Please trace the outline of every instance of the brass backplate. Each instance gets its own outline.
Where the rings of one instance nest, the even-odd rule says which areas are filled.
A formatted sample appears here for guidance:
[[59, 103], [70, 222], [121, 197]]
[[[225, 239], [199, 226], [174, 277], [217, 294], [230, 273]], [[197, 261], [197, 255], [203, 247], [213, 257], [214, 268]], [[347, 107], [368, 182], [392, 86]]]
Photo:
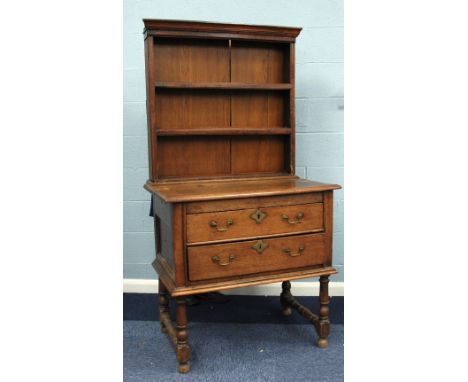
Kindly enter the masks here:
[[250, 215], [251, 218], [256, 221], [257, 224], [261, 223], [261, 222], [267, 215], [267, 214], [259, 209], [257, 209], [254, 213]]
[[261, 254], [267, 247], [268, 245], [262, 240], [258, 240], [256, 244], [251, 247], [251, 248], [256, 250], [257, 252], [257, 253]]

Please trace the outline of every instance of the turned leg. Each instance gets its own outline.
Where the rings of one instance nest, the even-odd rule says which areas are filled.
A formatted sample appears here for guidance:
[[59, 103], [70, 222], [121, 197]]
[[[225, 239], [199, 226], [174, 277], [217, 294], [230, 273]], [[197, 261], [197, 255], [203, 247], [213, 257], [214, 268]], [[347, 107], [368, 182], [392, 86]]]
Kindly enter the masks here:
[[285, 316], [289, 316], [292, 314], [292, 310], [290, 305], [288, 302], [288, 297], [289, 299], [291, 295], [290, 288], [291, 290], [291, 285], [289, 281], [286, 281], [282, 282], [282, 292], [280, 296], [280, 300], [282, 309], [282, 314]]
[[322, 348], [326, 348], [328, 345], [328, 337], [330, 329], [329, 314], [329, 302], [330, 302], [328, 290], [329, 276], [320, 276], [320, 302], [319, 319], [316, 326], [317, 331], [319, 338], [317, 343], [318, 347]]
[[161, 332], [166, 333], [167, 333], [166, 327], [165, 326], [163, 322], [164, 321], [163, 317], [165, 314], [169, 314], [169, 307], [168, 292], [165, 286], [162, 282], [160, 278], [159, 280], [158, 286], [159, 292], [159, 313], [161, 329]]
[[179, 364], [178, 367], [178, 371], [181, 373], [187, 373], [189, 370], [190, 348], [187, 341], [188, 337], [187, 327], [187, 323], [186, 304], [185, 298], [176, 298], [177, 305], [176, 318], [176, 334], [177, 338], [176, 351], [177, 359]]

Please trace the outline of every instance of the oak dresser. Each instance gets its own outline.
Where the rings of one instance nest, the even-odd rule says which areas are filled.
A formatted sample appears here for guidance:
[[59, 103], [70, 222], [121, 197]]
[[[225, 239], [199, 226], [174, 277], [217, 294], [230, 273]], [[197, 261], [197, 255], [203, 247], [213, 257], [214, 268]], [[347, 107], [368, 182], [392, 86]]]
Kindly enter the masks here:
[[[190, 295], [282, 281], [280, 303], [282, 314], [290, 315], [293, 308], [310, 321], [316, 329], [319, 347], [326, 347], [329, 331], [328, 306], [329, 302], [328, 287], [329, 276], [337, 272], [332, 266], [332, 225], [333, 191], [341, 186], [301, 179], [295, 176], [295, 40], [301, 29], [295, 28], [161, 20], [144, 20], [148, 131], [149, 179], [144, 187], [152, 194], [152, 213], [154, 217], [156, 256], [153, 265], [159, 276], [160, 329], [168, 334], [175, 347], [179, 372], [188, 372], [190, 355], [185, 297]], [[316, 315], [291, 296], [289, 280], [320, 277], [320, 309]], [[169, 296], [176, 299], [176, 325], [172, 324], [168, 301]]]

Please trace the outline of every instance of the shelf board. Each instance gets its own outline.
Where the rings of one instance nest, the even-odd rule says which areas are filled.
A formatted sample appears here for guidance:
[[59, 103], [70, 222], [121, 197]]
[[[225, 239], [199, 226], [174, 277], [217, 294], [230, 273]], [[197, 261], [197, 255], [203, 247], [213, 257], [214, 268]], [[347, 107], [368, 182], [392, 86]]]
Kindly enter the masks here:
[[287, 90], [291, 89], [291, 84], [287, 83], [267, 83], [263, 84], [251, 83], [227, 82], [211, 82], [207, 83], [199, 82], [155, 82], [154, 85], [157, 88], [182, 89], [223, 89], [240, 90], [244, 89], [249, 90]]
[[186, 129], [161, 129], [157, 130], [157, 136], [181, 136], [188, 135], [291, 135], [291, 129], [282, 127], [280, 128], [233, 128], [228, 127], [224, 128]]

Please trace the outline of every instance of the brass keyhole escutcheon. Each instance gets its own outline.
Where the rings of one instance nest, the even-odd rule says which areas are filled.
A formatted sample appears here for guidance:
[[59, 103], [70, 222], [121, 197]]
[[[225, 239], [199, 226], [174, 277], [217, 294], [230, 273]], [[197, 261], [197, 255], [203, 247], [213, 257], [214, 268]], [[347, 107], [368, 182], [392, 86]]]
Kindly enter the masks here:
[[256, 221], [257, 224], [259, 224], [264, 220], [267, 215], [266, 213], [257, 208], [257, 209], [254, 213], [250, 215], [251, 218]]
[[258, 240], [256, 244], [251, 247], [253, 249], [257, 251], [257, 253], [261, 254], [267, 247], [268, 245], [262, 240]]

